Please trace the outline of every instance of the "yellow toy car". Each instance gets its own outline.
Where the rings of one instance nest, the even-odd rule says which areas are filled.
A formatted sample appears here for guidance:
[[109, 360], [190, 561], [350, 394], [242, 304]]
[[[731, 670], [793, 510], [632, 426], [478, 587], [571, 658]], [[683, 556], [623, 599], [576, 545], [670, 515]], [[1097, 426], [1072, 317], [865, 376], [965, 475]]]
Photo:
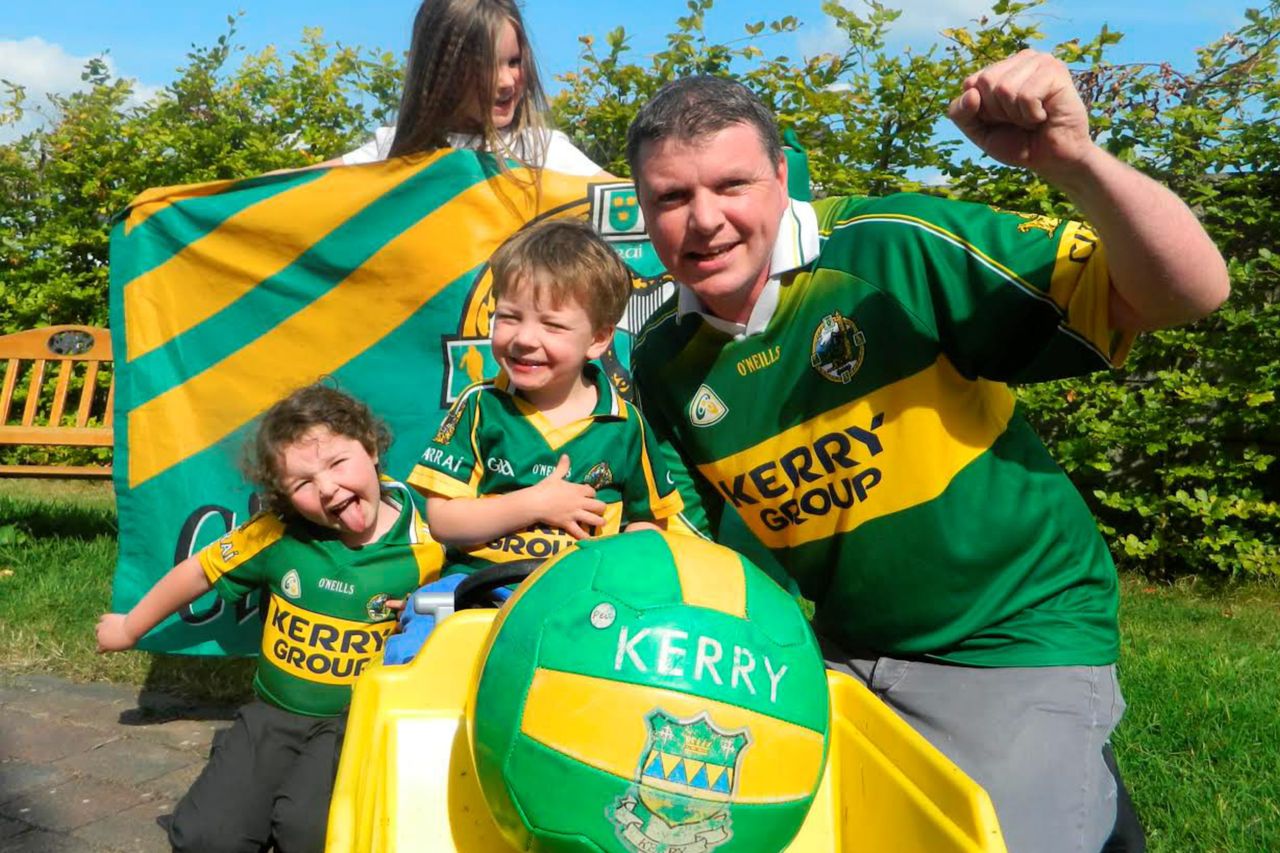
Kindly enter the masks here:
[[[442, 599], [436, 627], [419, 653], [407, 666], [373, 666], [356, 683], [329, 819], [328, 851], [413, 851], [491, 853], [516, 849], [500, 829], [481, 787], [471, 736], [473, 710], [489, 647], [530, 586], [564, 557], [547, 562], [501, 609], [455, 609], [451, 595]], [[998, 853], [1005, 850], [994, 810], [986, 793], [852, 677], [829, 671], [826, 675], [829, 706], [825, 769], [815, 764], [814, 780], [821, 778], [801, 827], [786, 849], [792, 853], [831, 853], [835, 851], [897, 851], [904, 853]], [[674, 551], [688, 549], [656, 534], [623, 534], [629, 548], [668, 546]], [[704, 563], [697, 564], [703, 599], [720, 596], [722, 584], [705, 585]], [[700, 541], [694, 550], [699, 557], [734, 553]], [[456, 604], [464, 608], [475, 595], [476, 583], [458, 589]], [[672, 843], [651, 847], [655, 851], [684, 852], [686, 845]], [[602, 628], [599, 606], [591, 613], [595, 628]], [[687, 844], [688, 852], [714, 849]], [[577, 555], [594, 549], [572, 548]], [[589, 594], [598, 596], [598, 581]]]

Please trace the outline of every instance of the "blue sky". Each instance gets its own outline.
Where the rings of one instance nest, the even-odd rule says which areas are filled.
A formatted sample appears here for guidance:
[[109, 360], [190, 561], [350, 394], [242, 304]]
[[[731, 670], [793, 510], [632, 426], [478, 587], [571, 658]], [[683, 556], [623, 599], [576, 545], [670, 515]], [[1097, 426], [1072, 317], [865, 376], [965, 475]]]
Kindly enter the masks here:
[[[418, 0], [140, 0], [45, 0], [0, 0], [0, 78], [24, 84], [32, 95], [75, 87], [85, 59], [105, 52], [114, 72], [138, 80], [144, 93], [169, 82], [192, 44], [209, 45], [224, 31], [227, 14], [243, 10], [236, 42], [254, 51], [271, 43], [284, 50], [296, 44], [303, 26], [322, 26], [328, 39], [400, 52], [407, 48], [410, 24]], [[1045, 46], [1074, 35], [1093, 35], [1104, 21], [1127, 36], [1113, 56], [1124, 61], [1170, 61], [1184, 67], [1193, 63], [1193, 50], [1242, 23], [1247, 2], [1188, 0], [1112, 2], [1053, 0], [1039, 11], [1050, 38]], [[644, 54], [659, 48], [677, 17], [686, 11], [684, 0], [527, 0], [523, 6], [544, 75], [554, 92], [553, 76], [575, 68], [579, 34], [601, 35], [618, 24], [626, 25], [636, 49]], [[715, 38], [736, 38], [744, 22], [794, 13], [804, 25], [796, 35], [776, 36], [762, 46], [768, 51], [798, 55], [832, 48], [836, 38], [817, 0], [764, 3], [759, 0], [721, 0], [708, 16], [708, 29]], [[991, 6], [989, 0], [885, 0], [905, 11], [895, 28], [895, 42], [923, 46], [934, 40], [939, 29], [964, 23]]]

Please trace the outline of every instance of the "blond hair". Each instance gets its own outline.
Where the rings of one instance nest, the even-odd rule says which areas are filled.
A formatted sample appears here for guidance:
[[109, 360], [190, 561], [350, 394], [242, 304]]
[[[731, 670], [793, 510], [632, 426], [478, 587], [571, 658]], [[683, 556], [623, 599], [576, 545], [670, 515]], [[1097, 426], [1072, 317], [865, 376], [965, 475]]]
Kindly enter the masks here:
[[494, 253], [490, 260], [493, 276], [492, 292], [496, 300], [520, 287], [532, 285], [538, 289], [537, 297], [547, 297], [553, 306], [562, 305], [568, 298], [576, 301], [586, 312], [595, 331], [616, 325], [622, 317], [631, 293], [632, 274], [617, 253], [585, 222], [572, 219], [548, 219], [528, 226], [507, 239]]

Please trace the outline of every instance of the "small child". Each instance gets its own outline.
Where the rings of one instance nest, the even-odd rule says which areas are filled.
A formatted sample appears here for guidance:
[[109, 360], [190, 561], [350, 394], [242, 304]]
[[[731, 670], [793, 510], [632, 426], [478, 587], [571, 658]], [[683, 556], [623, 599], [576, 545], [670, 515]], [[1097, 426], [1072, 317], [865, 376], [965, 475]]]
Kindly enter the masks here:
[[492, 322], [492, 351], [502, 370], [497, 379], [472, 385], [457, 399], [407, 481], [427, 496], [428, 517], [437, 540], [461, 550], [450, 554], [450, 570], [470, 572], [490, 564], [552, 557], [577, 539], [644, 527], [660, 527], [683, 507], [653, 435], [636, 408], [620, 397], [601, 370], [589, 362], [606, 352], [631, 292], [631, 275], [616, 253], [582, 221], [555, 219], [530, 226], [508, 239], [491, 257], [495, 306]]
[[263, 588], [267, 589], [266, 616], [254, 687], [259, 699], [240, 709], [231, 728], [216, 736], [208, 764], [175, 810], [169, 833], [174, 850], [264, 849], [273, 842], [280, 852], [323, 850], [327, 816], [353, 681], [381, 651], [406, 593], [439, 575], [444, 551], [432, 538], [418, 506], [421, 500], [401, 483], [380, 480], [376, 465], [390, 443], [390, 434], [364, 404], [330, 387], [316, 383], [293, 393], [266, 411], [246, 456], [246, 473], [265, 491], [269, 509], [172, 568], [128, 614], [103, 614], [97, 626], [98, 649], [105, 652], [130, 649], [154, 626], [213, 587], [224, 600], [235, 601]]

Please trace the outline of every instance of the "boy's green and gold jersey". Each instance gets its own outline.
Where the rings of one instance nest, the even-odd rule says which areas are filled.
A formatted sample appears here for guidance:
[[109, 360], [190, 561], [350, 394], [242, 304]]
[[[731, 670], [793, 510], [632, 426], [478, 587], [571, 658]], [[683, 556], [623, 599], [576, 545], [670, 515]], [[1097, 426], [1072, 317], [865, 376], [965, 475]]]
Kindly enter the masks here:
[[[616, 534], [630, 522], [663, 519], [678, 513], [683, 506], [671, 473], [659, 454], [651, 431], [634, 406], [623, 399], [595, 366], [587, 364], [587, 374], [598, 390], [598, 404], [588, 417], [557, 428], [521, 396], [511, 393], [505, 376], [470, 386], [455, 402], [407, 481], [420, 491], [447, 498], [470, 498], [501, 494], [536, 485], [553, 472], [561, 455], [568, 455], [571, 468], [565, 479], [594, 487], [597, 498], [606, 504], [605, 523], [596, 535]], [[570, 534], [555, 527], [540, 526], [509, 533], [495, 541], [450, 553], [462, 570], [471, 571], [496, 563], [553, 556], [575, 541]]]
[[650, 320], [636, 347], [633, 363], [641, 407], [661, 440], [678, 447], [696, 482], [681, 482], [682, 490], [696, 489], [711, 530], [729, 505], [817, 604], [816, 626], [851, 652], [916, 656], [981, 666], [1104, 664], [1116, 659], [1116, 570], [1084, 502], [1024, 420], [1006, 383], [1071, 376], [1121, 361], [1130, 340], [1108, 329], [1109, 282], [1102, 245], [1085, 225], [917, 195], [899, 195], [881, 199], [834, 198], [815, 203], [824, 242], [815, 263], [782, 279], [774, 312], [760, 333], [732, 337], [670, 302]]
[[388, 599], [401, 599], [422, 584], [438, 578], [443, 564], [443, 548], [431, 538], [421, 507], [421, 498], [402, 484], [384, 480], [384, 495], [402, 507], [396, 523], [380, 540], [357, 549], [349, 548], [331, 533], [301, 520], [284, 521], [272, 514], [261, 513], [199, 552], [198, 558], [207, 578], [221, 597], [231, 602], [265, 588], [265, 617], [259, 662], [254, 681], [255, 690], [264, 701], [297, 714], [329, 717], [344, 712], [350, 701], [352, 683], [371, 659], [381, 655], [386, 637], [395, 625], [396, 614], [385, 606]]

